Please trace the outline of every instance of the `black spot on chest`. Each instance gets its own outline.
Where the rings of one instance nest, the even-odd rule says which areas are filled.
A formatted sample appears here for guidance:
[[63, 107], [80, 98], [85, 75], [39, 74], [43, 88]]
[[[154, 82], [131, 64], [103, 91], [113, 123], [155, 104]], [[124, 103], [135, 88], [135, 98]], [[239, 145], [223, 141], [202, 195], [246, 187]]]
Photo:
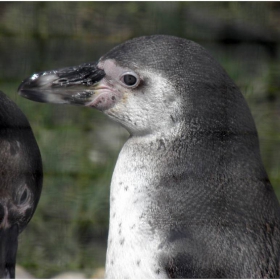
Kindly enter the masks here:
[[156, 269], [155, 273], [159, 275], [160, 273], [160, 269], [158, 269], [160, 268]]
[[160, 139], [158, 142], [158, 146], [157, 150], [159, 151], [160, 150], [166, 150], [165, 143], [163, 139]]

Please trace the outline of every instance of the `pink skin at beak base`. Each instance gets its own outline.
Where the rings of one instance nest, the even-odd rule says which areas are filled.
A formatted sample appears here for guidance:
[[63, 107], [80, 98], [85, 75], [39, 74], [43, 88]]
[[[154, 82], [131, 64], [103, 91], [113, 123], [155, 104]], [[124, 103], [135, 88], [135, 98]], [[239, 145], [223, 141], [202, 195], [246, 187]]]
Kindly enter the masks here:
[[95, 108], [96, 109], [102, 111], [112, 108], [115, 104], [120, 98], [120, 93], [117, 92], [113, 89], [107, 85], [103, 84], [99, 84], [94, 91], [94, 96], [93, 100], [86, 104], [86, 106]]
[[[104, 77], [99, 83], [94, 90], [94, 95], [93, 100], [86, 104], [86, 106], [92, 107], [102, 111], [112, 108], [122, 97], [122, 93], [115, 87], [113, 88], [111, 83]], [[124, 70], [118, 67], [117, 67], [114, 61], [109, 59], [109, 60], [102, 61], [97, 64], [99, 68], [104, 70], [109, 77], [118, 77], [123, 71]]]

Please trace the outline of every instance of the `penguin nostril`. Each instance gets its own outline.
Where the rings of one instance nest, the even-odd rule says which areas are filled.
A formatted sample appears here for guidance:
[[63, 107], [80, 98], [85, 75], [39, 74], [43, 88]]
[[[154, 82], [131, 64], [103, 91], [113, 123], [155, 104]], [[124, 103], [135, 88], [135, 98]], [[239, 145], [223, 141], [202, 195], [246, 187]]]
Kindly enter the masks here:
[[57, 86], [67, 85], [69, 83], [69, 79], [67, 78], [61, 78], [52, 82], [53, 85], [59, 85]]

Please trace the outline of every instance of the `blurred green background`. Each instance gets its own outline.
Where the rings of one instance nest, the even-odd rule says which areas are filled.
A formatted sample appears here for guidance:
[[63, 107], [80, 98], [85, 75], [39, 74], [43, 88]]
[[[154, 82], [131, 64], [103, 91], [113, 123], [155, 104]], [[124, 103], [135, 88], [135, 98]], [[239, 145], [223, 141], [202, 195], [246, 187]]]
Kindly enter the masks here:
[[48, 278], [65, 271], [79, 271], [92, 278], [95, 269], [104, 266], [105, 260], [109, 210], [109, 188], [112, 172], [120, 149], [128, 135], [124, 129], [113, 123], [100, 113], [88, 108], [34, 103], [18, 96], [16, 92], [21, 81], [35, 72], [80, 64], [84, 62], [94, 61], [114, 46], [126, 40], [137, 36], [153, 34], [166, 34], [175, 35], [193, 40], [206, 47], [223, 66], [242, 91], [249, 104], [259, 132], [262, 157], [272, 183], [280, 199], [280, 63], [280, 3], [274, 2], [0, 2], [0, 89], [16, 102], [29, 119], [41, 151], [44, 165], [44, 186], [40, 202], [33, 218], [25, 231], [21, 234], [17, 259], [19, 264], [25, 268], [37, 278]]

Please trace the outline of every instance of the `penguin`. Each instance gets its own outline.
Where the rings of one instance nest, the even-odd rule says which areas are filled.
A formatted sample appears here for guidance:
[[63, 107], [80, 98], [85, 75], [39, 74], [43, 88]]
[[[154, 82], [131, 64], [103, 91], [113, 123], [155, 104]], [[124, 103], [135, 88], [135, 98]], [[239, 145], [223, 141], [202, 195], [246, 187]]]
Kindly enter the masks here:
[[8, 98], [4, 93], [0, 91], [0, 186], [0, 278], [15, 278], [15, 268], [18, 243], [18, 236], [24, 229], [30, 220], [35, 210], [39, 200], [42, 187], [42, 163], [39, 149], [28, 120], [15, 103]]
[[37, 73], [24, 80], [17, 90], [21, 96], [35, 101], [79, 105], [97, 109], [125, 127], [130, 134], [118, 157], [111, 181], [110, 194], [110, 215], [108, 245], [106, 259], [106, 278], [280, 278], [280, 206], [262, 162], [257, 131], [246, 101], [238, 88], [218, 62], [200, 45], [187, 39], [164, 35], [153, 35], [135, 38], [115, 47], [96, 62], [82, 64], [78, 66]]

